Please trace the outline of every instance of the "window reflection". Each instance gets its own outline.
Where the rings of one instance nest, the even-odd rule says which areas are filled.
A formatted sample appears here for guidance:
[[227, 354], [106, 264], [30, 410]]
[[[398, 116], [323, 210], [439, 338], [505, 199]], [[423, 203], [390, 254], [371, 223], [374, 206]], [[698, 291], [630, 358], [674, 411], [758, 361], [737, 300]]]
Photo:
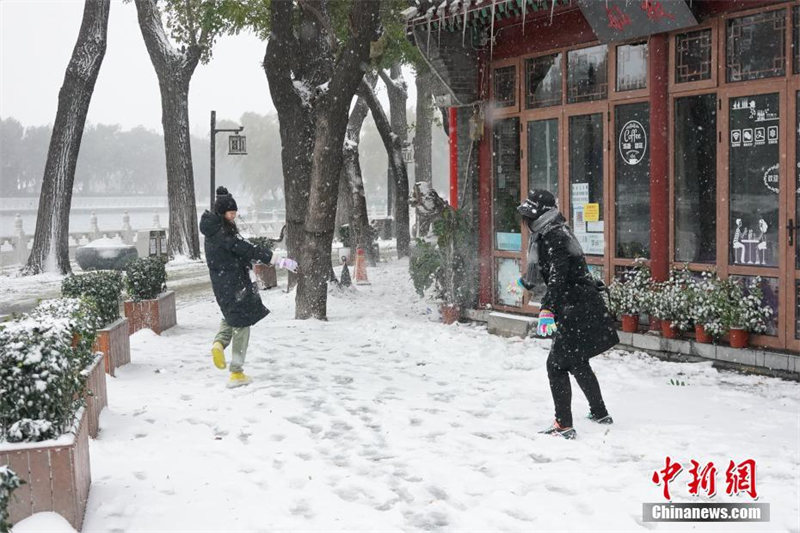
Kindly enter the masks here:
[[519, 118], [510, 118], [496, 122], [493, 134], [493, 217], [496, 249], [500, 250], [517, 251], [521, 250], [521, 221], [516, 208], [520, 203], [521, 199], [520, 188], [520, 159]]
[[606, 44], [568, 52], [568, 103], [573, 103], [603, 99], [607, 98], [608, 84], [607, 54], [608, 50]]
[[533, 58], [526, 60], [526, 74], [527, 78], [526, 103], [526, 108], [537, 108], [558, 105], [562, 104], [562, 71], [561, 67], [562, 53]]
[[616, 79], [616, 91], [628, 91], [632, 90], [643, 89], [647, 87], [647, 70], [648, 46], [646, 42], [634, 44], [617, 46]]

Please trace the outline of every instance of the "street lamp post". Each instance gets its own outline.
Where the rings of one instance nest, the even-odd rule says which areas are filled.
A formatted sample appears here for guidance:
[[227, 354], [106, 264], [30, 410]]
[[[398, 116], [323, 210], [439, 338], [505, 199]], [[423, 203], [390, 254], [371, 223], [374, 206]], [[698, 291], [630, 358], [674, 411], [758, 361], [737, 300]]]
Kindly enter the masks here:
[[210, 114], [210, 208], [213, 212], [215, 197], [215, 134], [221, 132], [229, 132], [237, 134], [230, 137], [229, 146], [229, 155], [246, 155], [245, 142], [245, 137], [238, 135], [244, 128], [243, 126], [233, 129], [216, 129], [216, 113], [213, 109]]

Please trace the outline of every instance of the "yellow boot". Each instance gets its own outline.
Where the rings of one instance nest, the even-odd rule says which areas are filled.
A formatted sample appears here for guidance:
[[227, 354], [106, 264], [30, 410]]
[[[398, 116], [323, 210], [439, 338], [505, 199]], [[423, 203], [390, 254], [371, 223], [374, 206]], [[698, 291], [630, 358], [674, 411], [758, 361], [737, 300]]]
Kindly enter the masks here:
[[224, 347], [221, 342], [217, 341], [213, 343], [211, 351], [213, 362], [216, 367], [220, 369], [226, 369], [226, 363], [224, 351]]
[[230, 374], [230, 378], [227, 384], [227, 388], [233, 388], [242, 386], [250, 384], [253, 380], [251, 378], [242, 372], [233, 372]]

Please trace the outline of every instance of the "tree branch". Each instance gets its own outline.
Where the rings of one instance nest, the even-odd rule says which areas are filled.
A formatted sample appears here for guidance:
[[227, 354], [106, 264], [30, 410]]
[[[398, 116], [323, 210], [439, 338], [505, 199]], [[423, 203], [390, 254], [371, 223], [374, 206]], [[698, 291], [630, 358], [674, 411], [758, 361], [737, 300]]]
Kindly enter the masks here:
[[272, 22], [272, 30], [267, 45], [263, 65], [268, 81], [274, 104], [279, 113], [283, 113], [302, 105], [299, 96], [294, 87], [292, 77], [292, 65], [296, 63], [297, 51], [298, 44], [292, 32], [292, 0], [272, 0], [270, 6]]

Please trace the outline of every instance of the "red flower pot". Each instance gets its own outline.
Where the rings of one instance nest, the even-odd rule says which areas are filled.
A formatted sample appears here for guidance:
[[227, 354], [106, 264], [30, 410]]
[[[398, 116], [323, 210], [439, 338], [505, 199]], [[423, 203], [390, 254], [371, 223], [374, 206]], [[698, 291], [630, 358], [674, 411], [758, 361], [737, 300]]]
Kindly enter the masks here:
[[622, 332], [634, 333], [638, 331], [639, 319], [638, 315], [630, 315], [624, 314], [621, 316], [622, 324]]
[[747, 347], [748, 343], [749, 335], [748, 331], [740, 329], [730, 329], [729, 336], [730, 346], [734, 348], [743, 348]]
[[705, 331], [704, 325], [700, 324], [695, 324], [695, 338], [697, 342], [702, 343], [708, 344], [712, 342], [712, 337]]
[[440, 307], [440, 311], [443, 324], [451, 324], [455, 322], [459, 319], [460, 315], [460, 307], [456, 305], [449, 305], [442, 304]]
[[672, 339], [677, 338], [678, 334], [677, 335], [677, 330], [672, 327], [672, 320], [661, 320], [661, 330], [663, 337]]

